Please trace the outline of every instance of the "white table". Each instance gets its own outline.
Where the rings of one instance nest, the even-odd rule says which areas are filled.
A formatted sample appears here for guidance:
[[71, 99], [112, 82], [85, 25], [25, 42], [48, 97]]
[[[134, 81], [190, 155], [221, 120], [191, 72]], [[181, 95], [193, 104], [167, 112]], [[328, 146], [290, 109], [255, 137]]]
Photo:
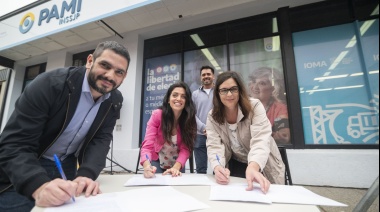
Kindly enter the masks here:
[[[318, 207], [313, 205], [306, 205], [284, 204], [264, 204], [248, 202], [217, 201], [209, 201], [210, 190], [210, 186], [171, 186], [179, 191], [187, 194], [192, 196], [198, 200], [210, 206], [210, 208], [198, 211], [207, 212], [226, 212], [224, 211], [232, 212], [237, 211], [242, 212], [247, 211], [251, 211], [279, 212], [277, 211], [286, 212], [306, 212], [319, 212]], [[103, 193], [118, 192], [141, 188], [142, 187], [123, 187], [124, 183], [134, 175], [100, 175], [97, 180], [100, 184], [100, 188]], [[231, 177], [231, 182], [246, 182], [244, 178]], [[40, 212], [44, 211], [43, 208], [38, 207], [34, 207], [32, 212]], [[216, 179], [211, 175], [206, 175], [213, 181]]]

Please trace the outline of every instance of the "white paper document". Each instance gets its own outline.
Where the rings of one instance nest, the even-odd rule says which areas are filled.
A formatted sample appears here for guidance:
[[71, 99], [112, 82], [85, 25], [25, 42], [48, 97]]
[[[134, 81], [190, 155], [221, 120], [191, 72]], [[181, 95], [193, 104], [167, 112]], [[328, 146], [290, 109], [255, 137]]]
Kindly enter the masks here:
[[341, 203], [314, 193], [311, 191], [301, 186], [295, 186], [275, 185], [271, 185], [269, 190], [266, 196], [273, 202], [280, 203], [303, 204], [313, 205], [336, 206], [348, 206], [346, 205]]
[[134, 186], [155, 185], [169, 185], [173, 186], [190, 185], [216, 185], [216, 183], [210, 180], [207, 176], [203, 175], [189, 174], [190, 175], [183, 174], [182, 176], [174, 177], [170, 176], [172, 175], [168, 175], [156, 174], [156, 176], [152, 178], [146, 178], [145, 179], [143, 175], [136, 175], [129, 179], [124, 185], [125, 186]]
[[272, 203], [262, 192], [260, 189], [255, 189], [251, 191], [246, 191], [247, 185], [241, 184], [231, 184], [227, 185], [216, 185], [211, 187], [210, 194], [210, 200], [215, 200], [236, 201], [244, 201], [253, 202], [268, 203]]
[[253, 191], [246, 191], [247, 185], [241, 184], [232, 184], [226, 185], [219, 185], [211, 186], [210, 195], [210, 200], [219, 200], [240, 201], [244, 201], [266, 203], [280, 203], [301, 204], [314, 205], [337, 206], [348, 206], [341, 203], [319, 195], [312, 192], [301, 186], [272, 185], [271, 185], [269, 190], [267, 194], [263, 194], [260, 188], [260, 185], [255, 183]]
[[130, 191], [101, 194], [87, 198], [83, 196], [76, 198], [76, 203], [70, 202], [58, 207], [45, 208], [45, 212], [62, 212], [66, 211], [75, 212], [93, 211], [102, 212], [139, 212], [143, 211], [168, 212], [181, 212], [199, 210], [209, 208], [209, 206], [188, 195], [178, 191], [171, 187], [164, 186], [166, 187], [152, 187], [129, 190]]

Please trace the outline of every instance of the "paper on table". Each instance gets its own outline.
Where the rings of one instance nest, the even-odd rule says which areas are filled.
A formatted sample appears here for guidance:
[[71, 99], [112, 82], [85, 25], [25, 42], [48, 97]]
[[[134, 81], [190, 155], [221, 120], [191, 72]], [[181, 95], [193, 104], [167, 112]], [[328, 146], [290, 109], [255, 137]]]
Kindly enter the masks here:
[[216, 183], [211, 181], [208, 177], [204, 175], [188, 174], [189, 175], [183, 174], [182, 176], [178, 177], [173, 177], [170, 175], [164, 175], [156, 174], [156, 177], [152, 178], [146, 178], [145, 179], [143, 175], [136, 175], [129, 179], [124, 185], [125, 186], [131, 186], [152, 185], [171, 185], [175, 186], [184, 185], [216, 185]]
[[303, 204], [314, 205], [337, 206], [348, 206], [346, 205], [341, 203], [314, 193], [311, 191], [301, 186], [295, 186], [275, 185], [271, 185], [269, 190], [267, 194], [267, 196], [272, 202], [281, 203]]
[[58, 207], [53, 207], [47, 208], [43, 211], [48, 212], [64, 212], [68, 211], [73, 212], [94, 211], [101, 212], [107, 212], [112, 211], [116, 212], [123, 211], [118, 205], [117, 200], [117, 193], [108, 193], [106, 194], [100, 194], [96, 196], [92, 196], [88, 198], [84, 197], [85, 196], [76, 197], [76, 201], [75, 203], [71, 201], [71, 199], [66, 203], [65, 204]]
[[239, 183], [237, 184], [232, 183], [228, 185], [217, 185], [211, 186], [210, 195], [210, 200], [221, 200], [236, 201], [240, 201], [257, 202], [270, 204], [272, 203], [260, 189], [257, 189], [258, 185], [254, 190], [250, 191], [246, 191], [247, 186], [248, 185]]
[[155, 211], [153, 212], [162, 211], [168, 212], [190, 211], [199, 210], [209, 208], [209, 206], [191, 196], [178, 191], [171, 187], [165, 186], [159, 187], [148, 187], [139, 189], [131, 190], [134, 192], [124, 193], [122, 196], [123, 201], [128, 201], [124, 204], [127, 206], [125, 211], [134, 211], [138, 212], [145, 211]]
[[[148, 188], [134, 189], [128, 191], [102, 194], [92, 197], [86, 198], [82, 196], [77, 198], [75, 203], [68, 203], [58, 207], [46, 208], [45, 212], [59, 212], [68, 211], [73, 212], [94, 211], [109, 212], [107, 211], [120, 212], [130, 212], [151, 211], [160, 212], [158, 211], [173, 212], [191, 211], [209, 208], [209, 206], [188, 195], [178, 191], [171, 187], [150, 187]], [[163, 204], [165, 203], [171, 203], [169, 204]]]
[[[263, 194], [260, 189], [260, 185], [255, 183], [253, 192], [254, 190], [257, 193], [251, 193], [255, 195], [249, 195], [245, 189], [248, 185], [236, 184], [230, 184], [226, 186], [219, 185], [217, 186], [212, 186], [210, 192], [210, 200], [220, 200], [241, 201], [264, 202], [264, 199], [268, 203], [272, 202], [275, 203], [282, 203], [301, 204], [314, 205], [337, 206], [348, 206], [338, 202], [322, 196], [316, 194], [310, 191], [303, 187], [299, 186], [272, 185], [266, 195]], [[258, 195], [261, 194], [262, 196]]]

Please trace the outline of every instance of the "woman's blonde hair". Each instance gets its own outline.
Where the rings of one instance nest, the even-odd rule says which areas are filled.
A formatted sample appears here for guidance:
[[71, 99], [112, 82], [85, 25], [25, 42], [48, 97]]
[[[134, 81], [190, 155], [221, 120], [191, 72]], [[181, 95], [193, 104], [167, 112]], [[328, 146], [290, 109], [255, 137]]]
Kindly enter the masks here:
[[272, 93], [272, 97], [281, 102], [286, 102], [285, 88], [284, 84], [284, 80], [283, 76], [279, 70], [274, 68], [266, 67], [261, 67], [257, 69], [253, 70], [249, 76], [250, 83], [255, 82], [258, 78], [267, 77], [271, 83], [274, 88], [274, 89]]

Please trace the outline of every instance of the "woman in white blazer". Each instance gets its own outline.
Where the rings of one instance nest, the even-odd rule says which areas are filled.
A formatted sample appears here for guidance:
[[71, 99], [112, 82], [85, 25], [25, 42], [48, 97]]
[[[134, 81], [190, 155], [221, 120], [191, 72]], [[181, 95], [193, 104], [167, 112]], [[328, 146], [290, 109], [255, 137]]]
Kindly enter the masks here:
[[206, 127], [207, 137], [207, 142], [206, 142], [208, 158], [215, 174], [216, 182], [220, 184], [228, 184], [230, 175], [238, 177], [246, 177], [248, 185], [247, 190], [253, 190], [253, 182], [259, 183], [262, 191], [266, 194], [271, 183], [278, 184], [285, 184], [285, 167], [277, 146], [272, 136], [272, 128], [262, 104], [258, 99], [249, 98], [244, 84], [239, 74], [232, 71], [221, 73], [217, 78], [214, 91], [213, 108], [208, 115]]

